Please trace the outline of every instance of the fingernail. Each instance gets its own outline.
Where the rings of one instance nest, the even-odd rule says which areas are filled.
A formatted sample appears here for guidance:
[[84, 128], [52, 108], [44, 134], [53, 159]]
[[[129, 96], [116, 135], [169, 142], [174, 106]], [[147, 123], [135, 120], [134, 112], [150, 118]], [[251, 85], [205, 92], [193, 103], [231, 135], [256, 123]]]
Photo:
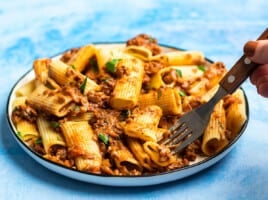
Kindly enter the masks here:
[[254, 54], [258, 43], [255, 41], [249, 41], [245, 44], [244, 49], [244, 54], [249, 57], [252, 57]]

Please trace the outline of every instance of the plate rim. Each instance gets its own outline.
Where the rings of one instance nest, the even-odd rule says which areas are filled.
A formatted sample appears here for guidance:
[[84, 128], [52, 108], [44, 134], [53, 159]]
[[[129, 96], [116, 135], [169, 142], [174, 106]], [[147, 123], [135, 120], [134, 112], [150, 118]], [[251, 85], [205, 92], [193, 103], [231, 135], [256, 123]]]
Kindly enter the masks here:
[[[86, 172], [76, 170], [51, 161], [44, 158], [40, 155], [34, 151], [23, 142], [16, 133], [15, 127], [11, 119], [11, 99], [15, 94], [16, 90], [21, 82], [34, 71], [31, 67], [30, 69], [23, 74], [13, 85], [8, 95], [6, 107], [6, 116], [11, 133], [21, 148], [32, 158], [40, 164], [50, 170], [67, 177], [85, 182], [103, 185], [112, 186], [146, 186], [160, 184], [185, 178], [203, 170], [213, 165], [227, 155], [238, 141], [245, 131], [250, 119], [250, 115], [248, 99], [244, 89], [240, 87], [243, 93], [245, 100], [246, 112], [247, 118], [245, 122], [241, 128], [239, 134], [224, 148], [216, 154], [212, 156], [207, 157], [200, 161], [187, 166], [169, 171], [158, 173], [135, 176], [125, 175], [127, 176], [113, 175], [97, 174]], [[169, 180], [161, 180], [155, 181], [155, 178], [166, 176], [171, 176], [174, 174], [178, 175], [187, 170], [193, 170], [192, 173], [190, 172], [184, 176], [178, 177], [174, 175], [174, 178], [169, 178]], [[95, 42], [91, 44], [98, 45], [122, 45], [126, 43], [118, 41], [120, 42]], [[162, 44], [158, 43], [162, 47], [169, 48], [171, 49], [185, 51], [186, 49], [181, 48], [169, 45]], [[71, 173], [72, 174], [65, 174], [58, 171], [59, 170], [51, 169], [54, 167], [59, 168]], [[59, 56], [72, 48], [70, 48], [50, 57], [53, 58]], [[214, 62], [205, 56], [206, 61], [212, 63]], [[101, 180], [89, 180], [93, 177], [99, 179]], [[78, 174], [80, 178], [72, 176]], [[112, 183], [112, 179], [116, 180], [116, 183]], [[107, 179], [107, 182], [103, 182], [102, 179]], [[149, 179], [154, 179], [154, 182], [149, 181]], [[126, 184], [126, 180], [131, 181]], [[150, 182], [142, 182], [144, 181], [148, 181]], [[199, 167], [199, 169], [195, 169]]]

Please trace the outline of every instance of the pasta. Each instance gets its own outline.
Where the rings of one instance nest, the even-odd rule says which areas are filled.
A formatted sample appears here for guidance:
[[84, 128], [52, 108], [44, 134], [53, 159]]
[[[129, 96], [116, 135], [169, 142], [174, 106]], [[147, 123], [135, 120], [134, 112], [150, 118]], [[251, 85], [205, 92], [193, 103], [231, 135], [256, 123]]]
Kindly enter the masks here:
[[71, 156], [75, 158], [75, 162], [78, 170], [99, 173], [101, 165], [101, 156], [99, 148], [94, 137], [94, 134], [89, 124], [85, 121], [77, 122], [68, 121], [62, 123], [61, 126], [62, 131], [64, 136]]
[[56, 58], [37, 58], [33, 63], [35, 78], [19, 88], [16, 92], [16, 97], [12, 103], [12, 120], [16, 128], [19, 138], [33, 150], [48, 160], [79, 171], [98, 174], [124, 176], [129, 175], [133, 176], [160, 173], [180, 168], [189, 165], [200, 156], [213, 156], [222, 150], [238, 135], [241, 128], [247, 119], [246, 104], [243, 92], [240, 88], [231, 95], [227, 96], [216, 105], [204, 134], [178, 154], [172, 154], [172, 146], [161, 145], [161, 141], [170, 135], [169, 128], [185, 113], [208, 101], [217, 90], [219, 82], [226, 72], [226, 68], [222, 62], [208, 63], [201, 51], [184, 51], [176, 50], [162, 51], [162, 47], [158, 45], [157, 40], [145, 34], [141, 34], [120, 45], [98, 45], [90, 44], [77, 48], [73, 48]]
[[88, 45], [81, 47], [76, 54], [76, 55], [71, 58], [68, 62], [68, 64], [77, 70], [77, 71], [82, 72], [90, 61], [90, 58], [94, 55], [95, 51], [95, 47], [92, 45]]
[[44, 110], [44, 111], [52, 114], [58, 117], [61, 117], [67, 114], [72, 108], [74, 104], [73, 105], [73, 100], [70, 95], [68, 96], [63, 94], [61, 90], [52, 90], [43, 85], [39, 85], [29, 96], [26, 101], [29, 105], [38, 109]]
[[151, 105], [157, 105], [161, 108], [163, 113], [166, 115], [174, 115], [182, 113], [181, 96], [179, 95], [179, 91], [173, 88], [165, 88], [167, 89], [153, 90], [145, 94], [141, 94], [139, 97], [139, 105], [143, 107], [146, 106], [144, 107]]
[[24, 97], [24, 98], [33, 92], [33, 91], [35, 87], [35, 81], [33, 81], [35, 80], [31, 81], [19, 88], [16, 92], [16, 96], [20, 97]]
[[[151, 81], [150, 83], [150, 87], [153, 88], [157, 89], [161, 87], [174, 87], [174, 86], [176, 83], [176, 81], [185, 82], [192, 81], [201, 77], [205, 74], [204, 73], [202, 70], [199, 70], [198, 65], [189, 65], [187, 66], [183, 65], [181, 66], [172, 66], [166, 67], [160, 70], [153, 76]], [[175, 76], [177, 76], [178, 80], [172, 79], [171, 78]]]
[[193, 64], [199, 65], [203, 65], [205, 62], [204, 56], [202, 52], [198, 51], [178, 51], [174, 52], [170, 52], [165, 54], [164, 57], [168, 58], [166, 59], [169, 66], [176, 65], [195, 65]]
[[139, 162], [141, 166], [150, 171], [152, 171], [154, 167], [154, 166], [150, 157], [147, 153], [144, 152], [144, 149], [142, 144], [138, 139], [132, 138], [128, 137], [130, 138], [127, 138], [127, 143], [130, 149], [133, 153], [136, 158]]
[[119, 61], [116, 67], [118, 71], [123, 71], [124, 74], [120, 75], [119, 74], [120, 78], [118, 78], [115, 84], [115, 85], [111, 99], [111, 106], [115, 109], [123, 110], [128, 109], [134, 108], [134, 106], [136, 106], [141, 88], [142, 86], [142, 80], [144, 72], [143, 68], [142, 63], [140, 60], [136, 59], [123, 59]]
[[53, 147], [57, 145], [65, 147], [66, 145], [66, 144], [62, 135], [62, 134], [54, 130], [49, 121], [44, 118], [45, 117], [39, 116], [37, 119], [37, 125], [42, 141], [46, 154], [50, 154], [51, 151]]
[[23, 139], [24, 141], [35, 140], [39, 137], [39, 132], [38, 132], [35, 124], [30, 122], [26, 120], [22, 120], [18, 122], [17, 122], [16, 126], [18, 133], [19, 137]]
[[228, 143], [228, 142], [227, 138], [225, 134], [226, 130], [226, 118], [225, 111], [223, 107], [223, 101], [221, 100], [215, 107], [213, 113], [211, 114], [211, 118], [207, 127], [204, 133], [202, 143], [202, 151], [207, 155], [212, 155], [218, 152], [224, 148]]
[[135, 109], [127, 122], [123, 124], [125, 134], [131, 137], [138, 138], [144, 141], [157, 141], [157, 137], [156, 133], [158, 128], [159, 121], [162, 115], [162, 111], [160, 107], [155, 105], [151, 105], [144, 108], [139, 108]]
[[228, 119], [227, 122], [227, 127], [229, 131], [230, 129], [230, 136], [229, 136], [232, 140], [236, 136], [245, 122], [247, 118], [245, 104], [245, 99], [243, 93], [244, 92], [240, 89], [237, 90], [237, 91], [233, 93], [233, 97], [235, 97], [235, 98], [227, 110], [227, 114], [226, 114]]

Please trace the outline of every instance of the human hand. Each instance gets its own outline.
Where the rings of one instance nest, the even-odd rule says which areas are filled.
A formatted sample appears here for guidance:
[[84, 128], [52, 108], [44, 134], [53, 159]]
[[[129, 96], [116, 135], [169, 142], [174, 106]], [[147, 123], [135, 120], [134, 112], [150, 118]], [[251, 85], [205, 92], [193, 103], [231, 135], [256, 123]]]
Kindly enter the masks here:
[[260, 40], [256, 41], [248, 41], [244, 46], [244, 54], [248, 57], [253, 61], [260, 64], [253, 72], [250, 77], [250, 80], [253, 85], [255, 85], [259, 94], [264, 97], [268, 97], [268, 40]]

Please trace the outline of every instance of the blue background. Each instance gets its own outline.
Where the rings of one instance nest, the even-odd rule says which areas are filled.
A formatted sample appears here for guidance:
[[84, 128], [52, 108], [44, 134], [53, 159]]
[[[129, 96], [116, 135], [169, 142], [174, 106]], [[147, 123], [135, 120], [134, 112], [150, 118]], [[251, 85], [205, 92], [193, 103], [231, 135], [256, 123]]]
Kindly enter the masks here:
[[249, 99], [250, 109], [250, 121], [247, 129], [235, 148], [222, 160], [215, 165], [191, 177], [170, 183], [155, 186], [132, 188], [107, 187], [76, 181], [57, 174], [46, 169], [33, 160], [23, 151], [12, 137], [6, 119], [6, 104], [8, 95], [12, 87], [21, 76], [31, 68], [33, 60], [40, 57], [52, 56], [69, 48], [93, 42], [105, 41], [109, 42], [118, 41], [124, 41], [140, 33], [147, 33], [158, 39], [160, 43], [188, 49], [195, 49], [203, 51], [207, 57], [215, 61], [223, 61], [229, 67], [242, 55], [242, 48], [245, 42], [256, 38], [268, 25], [268, 0], [227, 0], [223, 1], [215, 0], [210, 2], [202, 0], [183, 1], [175, 0], [161, 0], [157, 1], [149, 0], [118, 0], [88, 1], [84, 0], [68, 1], [51, 1], [11, 0], [7, 1], [0, 1], [0, 67], [1, 71], [0, 82], [0, 119], [0, 199], [20, 200], [43, 199], [62, 199], [66, 200], [79, 199], [193, 199], [268, 199], [268, 122], [268, 100], [258, 96], [254, 87], [247, 81], [243, 86]]

